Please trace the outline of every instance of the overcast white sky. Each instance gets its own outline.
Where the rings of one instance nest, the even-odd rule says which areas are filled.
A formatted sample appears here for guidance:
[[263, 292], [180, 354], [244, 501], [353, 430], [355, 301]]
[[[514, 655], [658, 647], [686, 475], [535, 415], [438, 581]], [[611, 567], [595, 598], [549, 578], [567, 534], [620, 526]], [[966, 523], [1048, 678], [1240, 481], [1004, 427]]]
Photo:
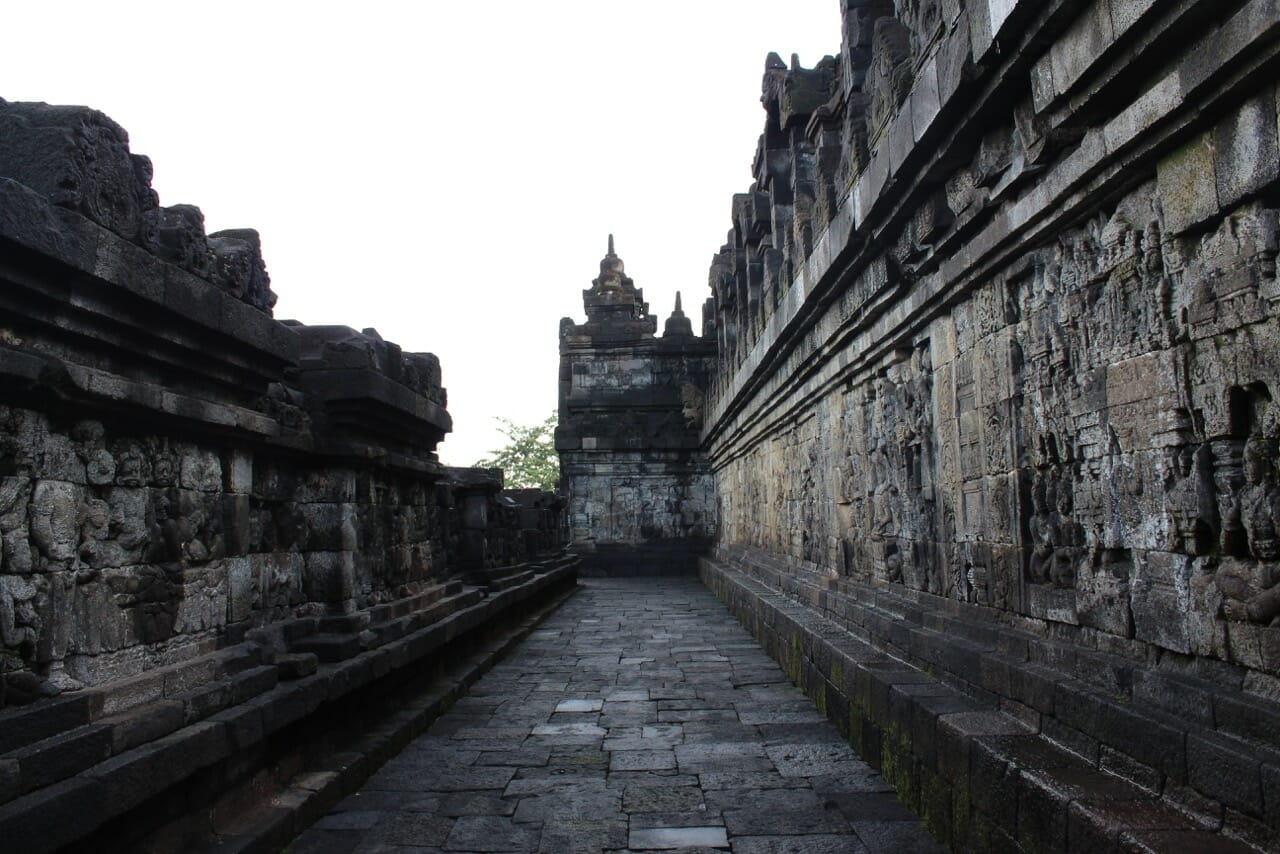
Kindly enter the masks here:
[[710, 259], [726, 238], [732, 194], [748, 188], [752, 156], [764, 117], [758, 98], [766, 54], [797, 52], [806, 68], [839, 48], [839, 0], [495, 0], [463, 2], [60, 2], [11, 3], [4, 11], [5, 46], [0, 52], [0, 98], [93, 105], [129, 130], [132, 150], [152, 157], [161, 204], [192, 203], [204, 210], [207, 231], [248, 226], [260, 230], [280, 318], [374, 328], [407, 351], [431, 351], [441, 359], [455, 429], [440, 448], [443, 461], [466, 466], [502, 443], [494, 417], [537, 422], [556, 408], [559, 318], [584, 319], [580, 292], [596, 277], [610, 231], [629, 272], [663, 323], [679, 290], [697, 327]]

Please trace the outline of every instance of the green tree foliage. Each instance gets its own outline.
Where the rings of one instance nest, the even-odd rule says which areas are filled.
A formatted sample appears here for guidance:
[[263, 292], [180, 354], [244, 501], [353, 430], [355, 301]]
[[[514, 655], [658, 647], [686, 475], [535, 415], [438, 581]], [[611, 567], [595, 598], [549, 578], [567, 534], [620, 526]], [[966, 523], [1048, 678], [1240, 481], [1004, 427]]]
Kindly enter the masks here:
[[519, 425], [506, 418], [498, 418], [502, 425], [501, 431], [509, 441], [503, 448], [490, 452], [488, 456], [475, 463], [476, 467], [501, 468], [505, 473], [505, 488], [537, 488], [554, 492], [559, 476], [559, 458], [554, 446], [554, 433], [557, 417], [554, 412], [542, 422], [532, 425]]

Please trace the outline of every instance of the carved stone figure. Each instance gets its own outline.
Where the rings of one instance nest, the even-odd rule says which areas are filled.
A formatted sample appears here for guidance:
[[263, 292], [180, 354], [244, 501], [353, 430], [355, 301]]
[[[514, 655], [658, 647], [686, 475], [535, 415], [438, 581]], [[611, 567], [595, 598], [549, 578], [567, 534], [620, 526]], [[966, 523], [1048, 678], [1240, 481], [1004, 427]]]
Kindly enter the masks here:
[[1037, 472], [1032, 489], [1033, 512], [1027, 523], [1030, 536], [1030, 553], [1028, 565], [1028, 577], [1033, 583], [1050, 584], [1061, 589], [1074, 586], [1076, 565], [1084, 546], [1084, 529], [1075, 519], [1071, 483], [1063, 477], [1059, 468], [1052, 468], [1047, 473]]
[[0, 654], [7, 650], [15, 652], [28, 661], [34, 657], [37, 640], [40, 636], [42, 625], [37, 609], [38, 580], [20, 576], [0, 575], [0, 641], [3, 645]]
[[143, 244], [157, 255], [202, 278], [208, 277], [212, 272], [214, 256], [205, 233], [203, 212], [193, 205], [175, 205], [153, 209], [145, 219]]
[[1277, 443], [1273, 436], [1253, 436], [1246, 442], [1244, 450], [1244, 471], [1246, 482], [1239, 501], [1241, 523], [1247, 536], [1250, 560], [1230, 556], [1224, 557], [1214, 577], [1224, 596], [1223, 611], [1226, 618], [1274, 626], [1280, 619], [1280, 479], [1276, 471]]
[[691, 383], [684, 383], [681, 387], [681, 410], [686, 427], [693, 429], [701, 429], [703, 422], [703, 411], [705, 403], [705, 394], [695, 385]]
[[872, 45], [872, 62], [865, 85], [869, 98], [867, 121], [870, 139], [874, 141], [878, 139], [887, 124], [909, 93], [912, 79], [911, 58], [911, 32], [894, 16], [884, 16], [876, 19]]

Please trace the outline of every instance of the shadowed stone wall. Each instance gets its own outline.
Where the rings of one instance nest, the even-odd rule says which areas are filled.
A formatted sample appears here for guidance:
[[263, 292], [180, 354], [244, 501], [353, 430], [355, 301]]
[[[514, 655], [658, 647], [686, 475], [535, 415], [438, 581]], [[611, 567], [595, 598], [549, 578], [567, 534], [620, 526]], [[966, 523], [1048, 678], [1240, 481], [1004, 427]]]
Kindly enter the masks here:
[[694, 573], [696, 554], [706, 548], [715, 529], [710, 470], [697, 440], [713, 350], [711, 342], [695, 334], [678, 301], [661, 337], [655, 337], [656, 321], [616, 254], [610, 235], [608, 253], [600, 264], [600, 275], [583, 294], [587, 322], [581, 325], [566, 317], [561, 322], [560, 406], [556, 436], [573, 548], [584, 557], [583, 573], [618, 574]]
[[[307, 766], [288, 752], [302, 721], [326, 717], [351, 694], [438, 667], [437, 653], [460, 661], [471, 638], [480, 637], [549, 585], [572, 578], [572, 564], [553, 557], [563, 546], [559, 501], [547, 494], [503, 496], [501, 471], [442, 467], [435, 448], [451, 428], [438, 360], [429, 353], [406, 353], [372, 331], [273, 320], [274, 300], [256, 232], [241, 230], [205, 235], [201, 212], [188, 204], [162, 208], [150, 186], [151, 162], [129, 152], [125, 130], [93, 109], [0, 101], [0, 837], [20, 851], [49, 850], [94, 832], [95, 845], [128, 848], [155, 826], [211, 805], [218, 792], [276, 775], [281, 783]], [[326, 739], [314, 723], [302, 747]], [[163, 792], [168, 799], [155, 810], [144, 807]]]
[[[703, 571], [764, 632], [766, 600], [746, 594], [748, 577], [807, 603], [817, 614], [1013, 720], [1058, 751], [1041, 760], [996, 753], [1008, 773], [1036, 791], [1012, 796], [1017, 809], [969, 799], [966, 779], [940, 778], [932, 746], [899, 730], [903, 719], [854, 710], [893, 742], [900, 794], [931, 816], [936, 832], [959, 847], [1067, 848], [1067, 807], [1089, 798], [1059, 785], [1051, 798], [1016, 772], [1039, 773], [1059, 755], [1126, 780], [1213, 830], [1266, 848], [1280, 824], [1280, 427], [1280, 292], [1275, 273], [1280, 179], [1275, 78], [1280, 10], [1274, 2], [958, 0], [842, 0], [842, 52], [807, 69], [769, 57], [762, 87], [767, 120], [754, 163], [755, 184], [733, 200], [733, 227], [711, 270], [710, 330], [718, 346], [702, 439], [714, 472], [719, 511], [716, 556]], [[830, 659], [808, 649], [801, 677], [812, 693], [841, 693]], [[1133, 829], [1097, 818], [1108, 845]]]

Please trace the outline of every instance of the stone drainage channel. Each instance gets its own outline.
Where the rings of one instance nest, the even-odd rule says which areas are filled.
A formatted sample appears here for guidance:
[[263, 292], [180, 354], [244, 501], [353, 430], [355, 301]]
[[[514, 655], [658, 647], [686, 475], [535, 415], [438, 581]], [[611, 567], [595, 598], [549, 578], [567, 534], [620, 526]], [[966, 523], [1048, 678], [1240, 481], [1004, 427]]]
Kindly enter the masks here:
[[289, 854], [356, 852], [575, 852], [692, 849], [746, 852], [940, 852], [917, 819], [902, 806], [879, 774], [861, 759], [696, 578], [667, 578], [591, 579], [423, 734], [287, 847]]

